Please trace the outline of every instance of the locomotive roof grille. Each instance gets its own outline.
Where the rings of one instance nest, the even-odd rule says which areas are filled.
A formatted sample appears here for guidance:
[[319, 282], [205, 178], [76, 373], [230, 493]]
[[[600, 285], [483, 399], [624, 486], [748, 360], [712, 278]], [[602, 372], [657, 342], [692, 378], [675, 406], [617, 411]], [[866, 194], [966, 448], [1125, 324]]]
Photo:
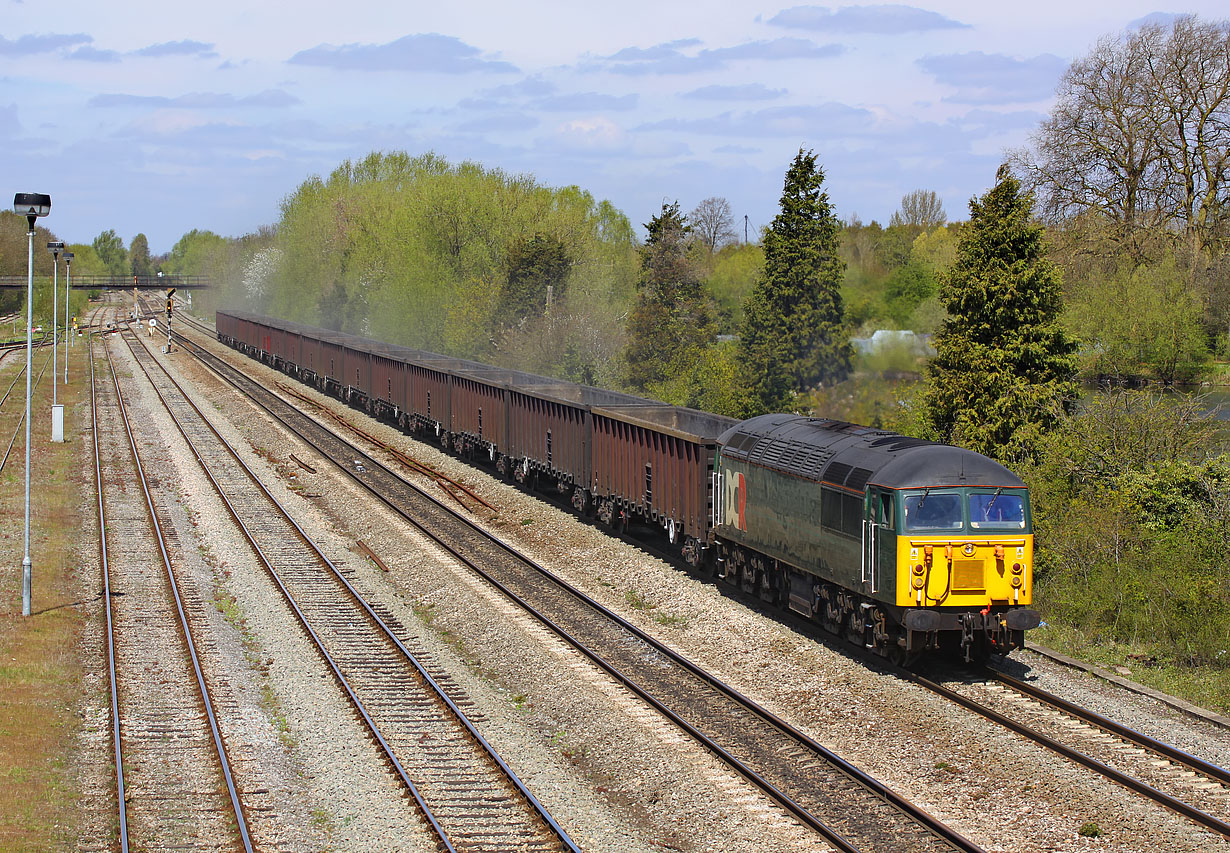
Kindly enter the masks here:
[[822, 479], [835, 484], [843, 485], [852, 470], [853, 466], [837, 461], [833, 461], [824, 472]]
[[845, 484], [846, 487], [857, 491], [864, 491], [869, 480], [873, 474], [872, 470], [865, 468], [855, 467], [847, 478]]
[[784, 414], [768, 414], [742, 422], [719, 438], [723, 454], [854, 492], [864, 492], [870, 483], [887, 488], [927, 488], [968, 485], [1023, 488], [1020, 478], [995, 461], [968, 450], [839, 421]]

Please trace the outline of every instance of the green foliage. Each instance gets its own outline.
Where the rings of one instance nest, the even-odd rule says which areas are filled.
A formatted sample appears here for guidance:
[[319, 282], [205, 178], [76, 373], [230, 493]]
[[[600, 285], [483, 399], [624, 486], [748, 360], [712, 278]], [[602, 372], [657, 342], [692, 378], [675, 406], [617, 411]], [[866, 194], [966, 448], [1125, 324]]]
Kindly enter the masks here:
[[1032, 200], [1005, 168], [1001, 168], [996, 186], [981, 198], [970, 201], [971, 219], [962, 232], [955, 263], [944, 279], [940, 296], [950, 314], [935, 342], [937, 354], [930, 366], [930, 389], [927, 399], [931, 422], [939, 436], [991, 456], [1010, 461], [1029, 457], [1046, 430], [1053, 427], [1075, 396], [1075, 343], [1057, 321], [1061, 308], [1060, 275], [1046, 257], [1042, 228], [1031, 220]]
[[1093, 638], [1139, 644], [1183, 665], [1230, 665], [1230, 583], [1223, 564], [1230, 549], [1230, 457], [1217, 454], [1216, 423], [1195, 398], [1124, 391], [1094, 394], [1083, 408], [1067, 417], [1039, 445], [1038, 461], [1022, 470], [1034, 498], [1037, 598], [1049, 621], [1073, 626]]
[[787, 172], [779, 211], [764, 237], [765, 270], [745, 306], [740, 359], [745, 369], [745, 386], [750, 389], [748, 414], [785, 409], [791, 405], [797, 391], [822, 383], [841, 381], [849, 373], [852, 354], [843, 325], [843, 306], [840, 286], [846, 266], [839, 256], [839, 225], [827, 195], [821, 189], [825, 177], [813, 153], [800, 150]]
[[568, 381], [608, 388], [619, 388], [623, 380], [620, 368], [624, 348], [625, 334], [620, 317], [603, 312], [590, 312], [585, 297], [573, 293], [548, 315], [529, 320], [517, 328], [505, 330], [496, 340], [491, 360], [506, 366], [542, 375], [556, 376]]
[[1075, 330], [1085, 344], [1081, 359], [1083, 372], [1090, 377], [1110, 377], [1116, 380], [1136, 376], [1145, 376], [1165, 382], [1188, 382], [1199, 378], [1206, 370], [1209, 358], [1207, 341], [1201, 325], [1202, 305], [1177, 265], [1172, 253], [1156, 264], [1125, 262], [1108, 275], [1095, 270], [1079, 286], [1073, 288], [1071, 318]]
[[87, 276], [106, 275], [107, 271], [105, 265], [94, 250], [93, 246], [89, 244], [68, 244], [66, 248], [75, 254], [72, 263], [72, 276]]
[[504, 260], [504, 282], [495, 316], [498, 325], [516, 325], [528, 318], [546, 313], [548, 309], [548, 292], [553, 300], [562, 299], [565, 295], [568, 276], [572, 262], [562, 241], [552, 236], [536, 233], [531, 237], [514, 239], [508, 247]]
[[1097, 838], [1102, 834], [1098, 824], [1091, 822], [1086, 822], [1079, 828], [1079, 836], [1084, 837]]
[[671, 404], [739, 418], [749, 406], [741, 381], [738, 344], [733, 341], [714, 342], [702, 349], [693, 361], [646, 390], [649, 396]]
[[130, 275], [130, 267], [128, 261], [128, 254], [124, 247], [123, 241], [113, 229], [109, 229], [99, 234], [94, 240], [92, 244], [93, 249], [106, 268], [107, 274], [116, 277], [124, 277]]
[[719, 333], [734, 335], [743, 323], [743, 306], [763, 271], [764, 263], [764, 249], [758, 244], [728, 244], [714, 254], [711, 261], [711, 270], [705, 280], [706, 287], [716, 303]]
[[153, 273], [147, 237], [142, 233], [138, 233], [133, 239], [128, 251], [130, 271], [133, 275], [148, 277]]
[[[489, 359], [498, 353], [542, 367], [540, 342], [527, 339], [546, 330], [532, 308], [540, 303], [545, 310], [545, 286], [552, 284], [559, 315], [552, 335], [566, 334], [573, 364], [552, 363], [548, 372], [595, 372], [578, 325], [564, 318], [582, 305], [594, 331], [621, 336], [619, 324], [610, 321], [625, 311], [633, 296], [636, 258], [633, 228], [621, 213], [576, 187], [547, 188], [525, 175], [512, 175], [470, 162], [453, 165], [433, 153], [415, 157], [402, 152], [386, 152], [343, 163], [325, 179], [311, 178], [283, 201], [281, 217], [261, 268], [267, 271], [263, 286], [247, 294], [251, 305], [280, 316], [413, 346], [478, 359]], [[594, 352], [611, 352], [613, 340], [589, 343]]]
[[956, 261], [958, 238], [961, 226], [957, 224], [937, 227], [919, 234], [915, 239], [910, 250], [910, 261], [927, 265], [938, 275], [946, 273]]
[[[28, 224], [26, 218], [10, 210], [0, 210], [0, 274], [26, 276], [29, 265], [30, 243], [28, 235]], [[57, 239], [53, 233], [42, 227], [36, 218], [34, 242], [33, 267], [36, 288], [40, 287], [40, 278], [53, 276], [53, 259], [45, 247], [47, 242]], [[25, 306], [25, 290], [20, 288], [0, 289], [0, 313], [14, 313]]]
[[887, 312], [898, 328], [909, 328], [909, 322], [915, 311], [923, 301], [936, 295], [938, 287], [933, 270], [925, 264], [914, 260], [910, 260], [892, 271], [885, 282], [885, 297]]
[[876, 259], [887, 269], [891, 270], [904, 265], [910, 260], [914, 243], [924, 230], [921, 226], [916, 225], [894, 224], [883, 230], [875, 246]]
[[176, 242], [163, 265], [163, 270], [169, 274], [188, 275], [203, 275], [210, 264], [208, 259], [225, 245], [227, 241], [213, 232], [194, 229], [184, 235]]
[[693, 368], [701, 351], [713, 341], [715, 332], [712, 306], [703, 288], [699, 272], [688, 256], [688, 226], [676, 203], [663, 205], [662, 211], [646, 224], [648, 239], [641, 251], [642, 268], [637, 299], [628, 319], [628, 341], [626, 357], [626, 375], [629, 386], [638, 391], [642, 391]]

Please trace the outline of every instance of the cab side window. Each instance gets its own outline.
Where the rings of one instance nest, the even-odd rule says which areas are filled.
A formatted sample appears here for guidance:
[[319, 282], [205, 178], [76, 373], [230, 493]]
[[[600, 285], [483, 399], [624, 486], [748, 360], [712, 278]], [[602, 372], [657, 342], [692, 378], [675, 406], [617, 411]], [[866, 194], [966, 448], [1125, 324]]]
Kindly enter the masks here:
[[891, 493], [880, 493], [878, 497], [880, 506], [878, 520], [889, 528], [895, 528], [895, 502]]

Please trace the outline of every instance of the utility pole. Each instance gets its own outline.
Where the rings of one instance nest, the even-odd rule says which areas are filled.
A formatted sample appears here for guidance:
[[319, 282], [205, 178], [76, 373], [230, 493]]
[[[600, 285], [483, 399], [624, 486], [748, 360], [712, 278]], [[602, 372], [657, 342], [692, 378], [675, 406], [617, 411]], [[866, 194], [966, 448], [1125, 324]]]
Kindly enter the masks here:
[[745, 241], [744, 239], [745, 246], [748, 242], [748, 216], [744, 214], [745, 228]]

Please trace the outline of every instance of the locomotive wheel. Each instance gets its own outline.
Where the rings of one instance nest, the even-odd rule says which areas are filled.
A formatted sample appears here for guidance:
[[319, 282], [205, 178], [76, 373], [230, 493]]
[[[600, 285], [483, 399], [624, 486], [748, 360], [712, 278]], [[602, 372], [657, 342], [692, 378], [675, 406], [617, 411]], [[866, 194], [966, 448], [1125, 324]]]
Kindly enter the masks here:
[[864, 624], [864, 619], [862, 613], [856, 608], [847, 613], [844, 621], [845, 627], [845, 635], [847, 640], [860, 646], [864, 646], [866, 642], [866, 637], [867, 631]]

